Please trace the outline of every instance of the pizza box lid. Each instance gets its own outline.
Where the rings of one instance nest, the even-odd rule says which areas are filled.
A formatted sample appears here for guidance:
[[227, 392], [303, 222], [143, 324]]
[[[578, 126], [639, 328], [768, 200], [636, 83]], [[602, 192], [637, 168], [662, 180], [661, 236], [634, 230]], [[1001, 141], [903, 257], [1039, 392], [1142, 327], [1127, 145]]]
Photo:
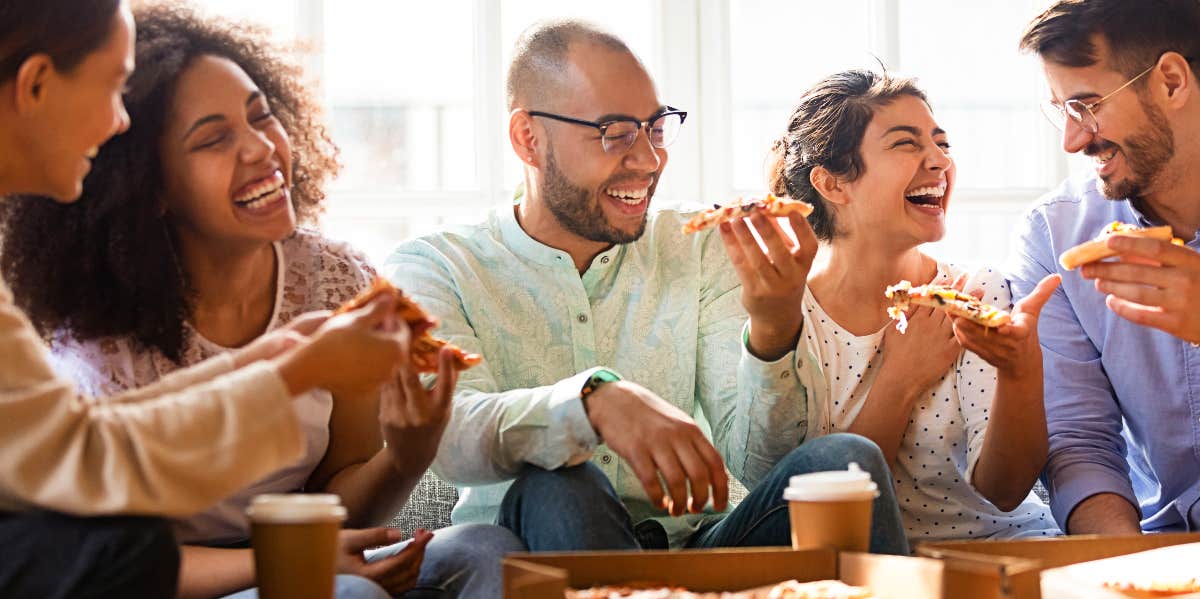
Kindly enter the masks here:
[[838, 579], [850, 585], [870, 587], [877, 599], [937, 599], [954, 596], [944, 593], [944, 564], [934, 559], [837, 552], [831, 549], [795, 551], [788, 548], [753, 548], [667, 551], [510, 554], [504, 561], [505, 597], [529, 599], [562, 598], [566, 589], [644, 582], [683, 586], [697, 592], [736, 591], [765, 586], [792, 579], [803, 581]]

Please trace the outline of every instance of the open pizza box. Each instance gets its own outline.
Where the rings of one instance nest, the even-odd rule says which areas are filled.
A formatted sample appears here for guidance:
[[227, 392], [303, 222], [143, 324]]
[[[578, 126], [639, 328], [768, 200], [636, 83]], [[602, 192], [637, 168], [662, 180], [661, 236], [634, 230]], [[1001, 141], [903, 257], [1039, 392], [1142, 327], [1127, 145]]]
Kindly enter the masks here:
[[562, 599], [567, 589], [585, 589], [593, 586], [650, 583], [683, 587], [696, 592], [739, 591], [773, 585], [788, 580], [808, 581], [838, 579], [850, 585], [868, 587], [877, 599], [937, 599], [967, 596], [947, 594], [943, 585], [944, 563], [931, 559], [852, 553], [839, 553], [831, 549], [796, 551], [786, 548], [756, 548], [671, 551], [510, 554], [504, 561], [505, 598]]
[[1158, 548], [1200, 542], [1200, 533], [1172, 533], [1128, 536], [1083, 536], [1007, 541], [955, 541], [920, 544], [915, 551], [920, 556], [937, 559], [946, 563], [947, 586], [970, 584], [976, 591], [969, 596], [985, 598], [1030, 599], [1049, 598], [1057, 595], [1043, 595], [1041, 576], [1043, 570], [1131, 554]]
[[1126, 599], [1130, 597], [1164, 596], [1193, 599], [1200, 598], [1200, 543], [1186, 543], [1125, 555], [1044, 570], [1041, 577], [1042, 596], [1058, 599]]

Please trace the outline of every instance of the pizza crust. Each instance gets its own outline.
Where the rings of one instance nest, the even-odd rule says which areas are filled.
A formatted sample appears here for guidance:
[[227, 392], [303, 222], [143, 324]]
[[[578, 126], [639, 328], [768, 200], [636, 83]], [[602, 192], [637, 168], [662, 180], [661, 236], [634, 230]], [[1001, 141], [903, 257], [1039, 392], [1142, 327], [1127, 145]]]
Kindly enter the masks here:
[[737, 592], [697, 593], [688, 591], [684, 588], [647, 584], [634, 584], [619, 586], [602, 586], [581, 590], [567, 590], [565, 599], [871, 599], [872, 595], [869, 589], [863, 587], [851, 586], [837, 580], [826, 580], [802, 583], [795, 580], [791, 580], [771, 586]]
[[1122, 236], [1148, 238], [1169, 241], [1173, 239], [1171, 226], [1166, 226], [1147, 228], [1140, 228], [1115, 221], [1104, 228], [1097, 238], [1077, 245], [1063, 252], [1059, 259], [1060, 265], [1067, 270], [1072, 270], [1079, 266], [1107, 258], [1117, 256], [1116, 252], [1107, 247], [1106, 242], [1108, 238], [1115, 236]]
[[758, 211], [772, 216], [781, 217], [796, 213], [806, 218], [813, 210], [813, 206], [806, 202], [784, 198], [778, 198], [773, 195], [769, 194], [763, 200], [753, 201], [744, 201], [739, 199], [724, 205], [714, 204], [713, 208], [705, 210], [695, 216], [683, 226], [682, 233], [689, 234], [717, 226], [723, 223], [750, 216], [751, 212]]

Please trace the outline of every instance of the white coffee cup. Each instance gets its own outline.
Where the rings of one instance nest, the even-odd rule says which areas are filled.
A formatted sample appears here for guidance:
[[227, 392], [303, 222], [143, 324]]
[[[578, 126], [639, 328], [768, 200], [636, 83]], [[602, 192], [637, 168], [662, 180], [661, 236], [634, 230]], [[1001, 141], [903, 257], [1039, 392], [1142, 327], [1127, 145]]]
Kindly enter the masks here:
[[251, 526], [251, 536], [259, 597], [263, 599], [332, 599], [334, 591], [338, 545], [338, 533], [348, 513], [336, 494], [262, 494], [254, 497], [247, 511]]
[[879, 495], [878, 487], [867, 472], [861, 470], [857, 463], [851, 462], [846, 470], [810, 473], [791, 477], [782, 497], [789, 502], [792, 545], [794, 549], [830, 547], [843, 551], [866, 552], [869, 548], [873, 500]]

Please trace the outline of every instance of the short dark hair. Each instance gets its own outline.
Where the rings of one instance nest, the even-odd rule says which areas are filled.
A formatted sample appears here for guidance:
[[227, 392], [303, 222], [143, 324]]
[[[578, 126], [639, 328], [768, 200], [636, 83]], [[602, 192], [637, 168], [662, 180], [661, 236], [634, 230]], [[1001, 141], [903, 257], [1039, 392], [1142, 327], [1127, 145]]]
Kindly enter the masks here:
[[625, 52], [637, 58], [621, 39], [593, 24], [578, 19], [543, 20], [527, 28], [519, 37], [514, 47], [513, 56], [507, 72], [506, 93], [510, 111], [522, 103], [533, 103], [526, 108], [541, 110], [545, 96], [553, 90], [552, 78], [565, 70], [567, 57], [571, 44], [580, 41], [595, 43], [613, 50]]
[[818, 239], [830, 241], [838, 233], [834, 216], [828, 204], [811, 183], [810, 176], [814, 168], [823, 167], [835, 176], [851, 181], [856, 180], [865, 173], [860, 144], [876, 110], [902, 96], [911, 96], [926, 101], [926, 96], [913, 79], [893, 77], [866, 70], [847, 70], [828, 76], [804, 93], [790, 117], [785, 134], [773, 143], [768, 171], [768, 188], [774, 195], [805, 201], [815, 207], [808, 218]]
[[303, 84], [299, 67], [283, 60], [283, 49], [271, 45], [266, 31], [221, 19], [201, 17], [181, 4], [165, 4], [135, 8], [137, 67], [130, 78], [124, 100], [132, 123], [129, 130], [104, 144], [84, 182], [81, 200], [67, 205], [34, 197], [0, 203], [0, 271], [11, 287], [15, 300], [46, 338], [63, 332], [83, 341], [110, 336], [129, 336], [146, 348], [159, 350], [167, 357], [178, 361], [186, 339], [185, 322], [191, 311], [191, 287], [177, 257], [178, 240], [161, 211], [164, 180], [158, 146], [179, 76], [200, 56], [218, 56], [234, 62], [259, 86], [289, 137], [292, 148], [292, 201], [301, 224], [315, 220], [325, 196], [323, 186], [337, 171], [336, 149], [323, 126], [319, 102]]
[[83, 2], [76, 0], [3, 0], [0, 4], [0, 84], [15, 77], [21, 65], [32, 56], [46, 53], [60, 71], [69, 72], [89, 54], [104, 45], [111, 35], [114, 19], [122, 0], [90, 0]]
[[1200, 24], [1200, 0], [1059, 0], [1032, 21], [1022, 36], [1019, 47], [1023, 52], [1034, 53], [1047, 61], [1069, 67], [1084, 67], [1096, 64], [1099, 59], [1093, 36], [1101, 35], [1109, 48], [1109, 67], [1131, 78], [1153, 65], [1164, 52], [1177, 52], [1191, 61], [1193, 73], [1200, 78]]

